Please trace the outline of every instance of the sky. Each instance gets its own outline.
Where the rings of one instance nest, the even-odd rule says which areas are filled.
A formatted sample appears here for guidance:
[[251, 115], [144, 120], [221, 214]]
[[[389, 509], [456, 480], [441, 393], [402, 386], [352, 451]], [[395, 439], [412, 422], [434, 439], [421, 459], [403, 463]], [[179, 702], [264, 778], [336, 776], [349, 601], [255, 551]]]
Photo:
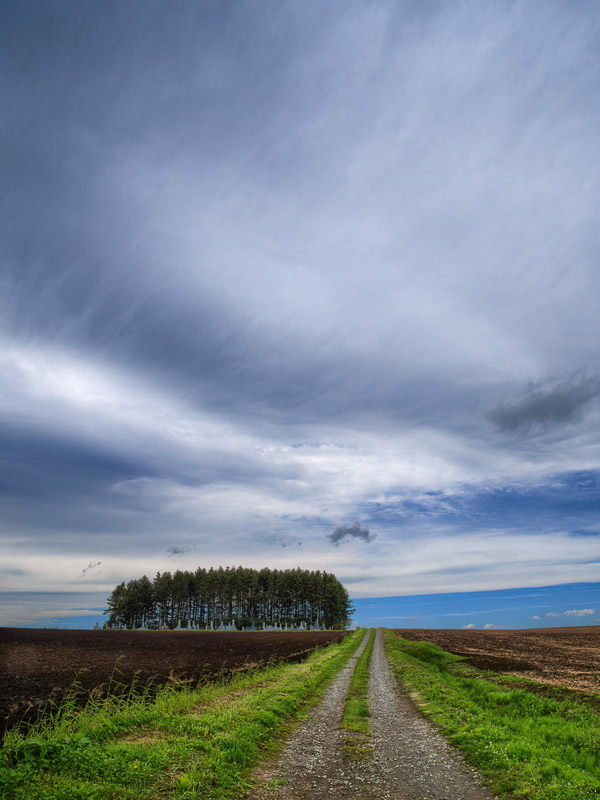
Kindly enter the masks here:
[[596, 218], [600, 200], [600, 7], [596, 2], [496, 0], [492, 2], [210, 0], [174, 5], [164, 0], [6, 0], [0, 9], [0, 204], [0, 625], [92, 624], [116, 583], [159, 571], [214, 566], [324, 569], [336, 574], [356, 602], [358, 621], [419, 617], [420, 627], [600, 624], [600, 232]]

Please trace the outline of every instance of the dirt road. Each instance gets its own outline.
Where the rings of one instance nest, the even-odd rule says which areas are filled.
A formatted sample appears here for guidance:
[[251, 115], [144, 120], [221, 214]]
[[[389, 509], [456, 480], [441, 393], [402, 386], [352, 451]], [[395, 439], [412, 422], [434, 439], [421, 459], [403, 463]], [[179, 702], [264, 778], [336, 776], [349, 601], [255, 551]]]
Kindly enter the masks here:
[[295, 731], [280, 756], [257, 775], [258, 787], [252, 800], [329, 800], [333, 798], [340, 800], [494, 800], [494, 796], [484, 786], [476, 771], [466, 765], [456, 750], [450, 747], [432, 724], [421, 715], [409, 699], [401, 693], [388, 666], [383, 646], [383, 631], [378, 629], [371, 664], [369, 699], [371, 718], [370, 757], [360, 761], [353, 761], [343, 755], [344, 732], [339, 729], [349, 682], [357, 659], [366, 645], [367, 636], [350, 664], [339, 675], [320, 704]]

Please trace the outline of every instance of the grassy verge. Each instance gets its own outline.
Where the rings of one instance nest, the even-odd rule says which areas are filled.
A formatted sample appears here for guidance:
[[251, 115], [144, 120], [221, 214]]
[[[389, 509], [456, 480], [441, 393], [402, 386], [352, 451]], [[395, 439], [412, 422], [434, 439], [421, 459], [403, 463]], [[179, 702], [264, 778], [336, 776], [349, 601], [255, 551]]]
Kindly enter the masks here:
[[367, 745], [369, 733], [369, 721], [370, 713], [367, 700], [367, 695], [370, 671], [369, 667], [374, 646], [375, 630], [371, 629], [367, 645], [358, 661], [349, 686], [341, 727], [350, 733], [345, 738], [344, 754], [349, 758], [359, 760], [370, 756], [370, 750]]
[[452, 742], [460, 746], [469, 760], [481, 771], [494, 791], [500, 796], [533, 800], [600, 800], [600, 715], [587, 705], [565, 696], [551, 697], [536, 694], [521, 687], [511, 687], [510, 683], [500, 685], [490, 677], [461, 663], [462, 659], [426, 642], [408, 642], [387, 631], [386, 650], [397, 675], [424, 712], [440, 725]]
[[194, 691], [164, 687], [153, 698], [134, 696], [91, 702], [82, 711], [66, 706], [64, 713], [35, 726], [25, 734], [13, 732], [6, 736], [0, 761], [0, 797], [12, 800], [87, 800], [157, 800], [161, 798], [201, 798], [205, 800], [230, 800], [243, 796], [249, 785], [249, 771], [265, 746], [284, 731], [285, 724], [320, 697], [331, 680], [346, 663], [362, 639], [365, 630], [357, 630], [338, 642], [316, 651], [301, 663], [268, 667], [235, 677], [227, 683], [207, 685]]

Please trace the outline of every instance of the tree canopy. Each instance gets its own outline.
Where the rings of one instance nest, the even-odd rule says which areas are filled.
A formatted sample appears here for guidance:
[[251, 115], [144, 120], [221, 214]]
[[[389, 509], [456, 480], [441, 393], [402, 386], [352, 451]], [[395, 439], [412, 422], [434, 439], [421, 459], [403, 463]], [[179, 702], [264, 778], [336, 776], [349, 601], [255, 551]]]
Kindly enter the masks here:
[[198, 568], [194, 571], [157, 572], [153, 582], [146, 576], [117, 585], [108, 599], [106, 628], [191, 628], [195, 629], [294, 628], [344, 628], [349, 625], [353, 610], [346, 590], [332, 573], [294, 569], [281, 570], [265, 568], [259, 570], [240, 567]]

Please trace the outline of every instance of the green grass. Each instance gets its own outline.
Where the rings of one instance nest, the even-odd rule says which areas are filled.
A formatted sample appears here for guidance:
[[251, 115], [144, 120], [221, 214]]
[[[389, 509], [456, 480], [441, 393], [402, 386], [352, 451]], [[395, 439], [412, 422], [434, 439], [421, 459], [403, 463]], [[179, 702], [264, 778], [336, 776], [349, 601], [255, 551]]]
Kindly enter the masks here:
[[349, 685], [341, 728], [351, 733], [345, 739], [344, 754], [349, 758], [358, 760], [368, 757], [371, 752], [367, 745], [370, 729], [369, 722], [370, 712], [367, 699], [368, 686], [370, 673], [369, 668], [374, 645], [375, 630], [371, 629], [366, 647], [359, 659]]
[[375, 630], [371, 629], [367, 646], [358, 660], [349, 685], [341, 727], [349, 731], [368, 732], [369, 728], [368, 720], [370, 713], [367, 701], [367, 694], [369, 678], [369, 667], [374, 645]]
[[90, 702], [82, 711], [67, 703], [59, 714], [38, 724], [25, 733], [11, 732], [5, 737], [0, 763], [0, 796], [5, 800], [152, 800], [163, 798], [196, 798], [202, 800], [232, 800], [243, 796], [250, 786], [250, 770], [266, 747], [272, 746], [291, 720], [315, 703], [361, 642], [364, 631], [355, 631], [339, 642], [317, 650], [301, 663], [262, 668], [219, 684], [209, 684], [193, 691], [166, 686], [153, 697], [133, 695]]
[[499, 796], [532, 800], [600, 800], [600, 716], [592, 708], [563, 694], [557, 697], [539, 695], [524, 688], [498, 684], [493, 675], [476, 671], [462, 663], [463, 659], [426, 642], [411, 643], [386, 631], [386, 650], [397, 675], [424, 712], [440, 725], [452, 742], [461, 747], [466, 756], [483, 774], [491, 787]]

